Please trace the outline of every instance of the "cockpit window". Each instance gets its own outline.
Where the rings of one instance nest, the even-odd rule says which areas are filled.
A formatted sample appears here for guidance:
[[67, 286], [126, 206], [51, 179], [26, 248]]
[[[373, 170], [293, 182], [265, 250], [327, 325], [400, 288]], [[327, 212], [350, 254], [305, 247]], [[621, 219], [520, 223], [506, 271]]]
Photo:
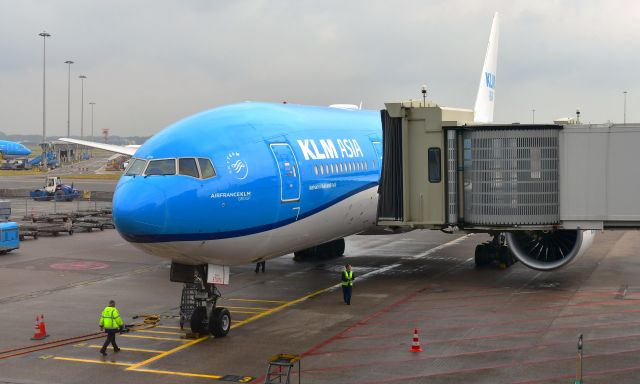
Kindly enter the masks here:
[[216, 176], [216, 172], [211, 162], [208, 158], [198, 158], [198, 160], [203, 179], [211, 178]]
[[176, 172], [176, 168], [175, 159], [164, 159], [160, 160], [153, 160], [149, 161], [149, 164], [145, 172], [145, 175], [174, 175]]
[[193, 158], [178, 158], [179, 166], [179, 174], [182, 175], [193, 176], [191, 177], [199, 178], [199, 174], [195, 159]]
[[133, 176], [140, 175], [143, 171], [147, 162], [146, 160], [138, 159], [134, 159], [130, 165], [125, 173], [125, 175], [129, 176]]

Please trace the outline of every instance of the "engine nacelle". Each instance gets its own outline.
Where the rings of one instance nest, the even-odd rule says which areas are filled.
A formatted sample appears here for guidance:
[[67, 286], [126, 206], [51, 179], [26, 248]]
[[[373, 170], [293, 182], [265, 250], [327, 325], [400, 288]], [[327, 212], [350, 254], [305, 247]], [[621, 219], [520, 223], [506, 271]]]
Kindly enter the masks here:
[[596, 231], [586, 230], [556, 230], [554, 231], [518, 231], [506, 233], [507, 244], [509, 249], [516, 258], [525, 265], [533, 269], [544, 271], [548, 271], [560, 268], [568, 264], [587, 250], [591, 245]]

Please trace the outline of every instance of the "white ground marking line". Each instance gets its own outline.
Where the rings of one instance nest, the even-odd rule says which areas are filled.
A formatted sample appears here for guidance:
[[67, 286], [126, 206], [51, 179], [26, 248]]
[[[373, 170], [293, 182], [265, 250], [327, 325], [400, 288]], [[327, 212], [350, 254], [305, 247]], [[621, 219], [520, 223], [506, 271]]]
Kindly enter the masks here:
[[[437, 246], [417, 255], [404, 258], [407, 259], [415, 260], [419, 259], [424, 258], [432, 254], [442, 250], [446, 248], [457, 244], [467, 239], [474, 234], [468, 234], [441, 245]], [[357, 277], [358, 281], [362, 281], [393, 269], [398, 267], [402, 265], [402, 263], [397, 263], [378, 269], [374, 270], [363, 275]], [[329, 290], [334, 290], [342, 286], [341, 282], [329, 288]], [[464, 263], [474, 259], [472, 258], [463, 262]]]

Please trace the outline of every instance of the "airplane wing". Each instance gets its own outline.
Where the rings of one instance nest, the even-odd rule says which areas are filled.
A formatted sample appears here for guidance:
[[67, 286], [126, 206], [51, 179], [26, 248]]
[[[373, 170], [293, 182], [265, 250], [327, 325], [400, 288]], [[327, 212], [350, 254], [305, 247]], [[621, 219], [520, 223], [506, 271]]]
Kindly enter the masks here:
[[66, 142], [73, 143], [85, 146], [90, 147], [101, 149], [112, 152], [133, 156], [137, 150], [139, 146], [121, 146], [109, 144], [80, 140], [68, 138], [59, 138], [58, 140]]

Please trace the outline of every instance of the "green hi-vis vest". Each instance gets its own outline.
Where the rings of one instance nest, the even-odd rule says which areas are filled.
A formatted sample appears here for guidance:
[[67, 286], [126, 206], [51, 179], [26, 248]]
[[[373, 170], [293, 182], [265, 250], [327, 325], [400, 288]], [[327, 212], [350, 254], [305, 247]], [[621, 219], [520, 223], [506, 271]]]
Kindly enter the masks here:
[[123, 322], [120, 316], [118, 311], [115, 307], [111, 307], [107, 306], [103, 311], [99, 323], [100, 327], [104, 327], [106, 329], [117, 329], [123, 326]]
[[344, 270], [343, 273], [347, 281], [342, 281], [342, 285], [345, 286], [353, 286], [353, 271], [350, 271]]

